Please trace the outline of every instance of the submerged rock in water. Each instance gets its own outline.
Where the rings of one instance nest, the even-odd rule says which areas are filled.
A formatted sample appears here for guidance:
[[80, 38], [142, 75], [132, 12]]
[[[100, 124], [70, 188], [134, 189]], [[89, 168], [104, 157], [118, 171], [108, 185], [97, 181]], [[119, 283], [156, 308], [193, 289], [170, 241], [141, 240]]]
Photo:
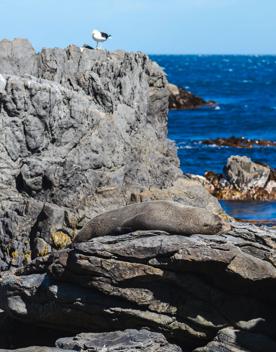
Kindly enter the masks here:
[[210, 101], [206, 101], [203, 99], [199, 97], [194, 95], [190, 92], [178, 87], [175, 85], [171, 84], [167, 84], [167, 87], [170, 94], [169, 97], [169, 108], [172, 109], [180, 110], [189, 109], [194, 109], [205, 106], [214, 106], [216, 102]]
[[225, 146], [237, 148], [252, 148], [256, 146], [263, 146], [261, 147], [268, 146], [276, 146], [276, 142], [274, 141], [267, 140], [247, 139], [243, 137], [232, 137], [228, 138], [220, 138], [204, 140], [201, 142], [206, 145], [210, 145]]
[[217, 174], [211, 171], [206, 172], [203, 179], [200, 179], [208, 190], [219, 199], [228, 200], [276, 200], [276, 183], [275, 170], [266, 165], [261, 164], [253, 161], [249, 158], [245, 156], [233, 156], [228, 159], [227, 164], [224, 169], [224, 174]]

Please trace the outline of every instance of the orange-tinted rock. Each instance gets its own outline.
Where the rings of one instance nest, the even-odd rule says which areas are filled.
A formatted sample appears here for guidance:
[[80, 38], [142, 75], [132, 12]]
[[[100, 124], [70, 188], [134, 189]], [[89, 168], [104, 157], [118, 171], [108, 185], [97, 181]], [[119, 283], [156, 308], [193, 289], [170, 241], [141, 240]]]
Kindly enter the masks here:
[[275, 179], [276, 171], [268, 166], [259, 164], [244, 156], [233, 156], [228, 159], [226, 167], [224, 169], [224, 174], [217, 174], [211, 171], [206, 172], [204, 176], [206, 180], [205, 187], [212, 194], [221, 200], [256, 200], [260, 201], [271, 200], [276, 200], [276, 183]]

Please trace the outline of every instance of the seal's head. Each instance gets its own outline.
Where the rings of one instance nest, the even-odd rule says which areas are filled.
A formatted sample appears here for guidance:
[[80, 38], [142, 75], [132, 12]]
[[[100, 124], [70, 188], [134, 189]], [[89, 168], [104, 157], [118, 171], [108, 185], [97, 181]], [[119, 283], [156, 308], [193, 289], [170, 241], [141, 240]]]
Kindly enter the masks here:
[[[190, 228], [195, 230], [194, 234], [195, 233], [200, 233], [208, 235], [212, 235], [224, 233], [231, 230], [231, 226], [230, 223], [224, 221], [220, 216], [213, 213], [205, 209], [199, 208], [193, 208], [189, 217], [190, 221]], [[197, 230], [201, 229], [201, 231], [200, 232]]]

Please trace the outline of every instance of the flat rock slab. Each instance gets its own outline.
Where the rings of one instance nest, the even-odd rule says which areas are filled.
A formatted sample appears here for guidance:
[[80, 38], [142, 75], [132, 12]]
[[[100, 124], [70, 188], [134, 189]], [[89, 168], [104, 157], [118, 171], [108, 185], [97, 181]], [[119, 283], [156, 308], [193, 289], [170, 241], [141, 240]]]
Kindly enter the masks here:
[[180, 352], [183, 350], [178, 346], [170, 344], [161, 333], [154, 333], [144, 329], [140, 330], [141, 331], [133, 330], [118, 331], [105, 333], [83, 333], [71, 338], [59, 339], [56, 343], [56, 347], [70, 349], [78, 351], [109, 352], [117, 351], [128, 352]]
[[129, 329], [124, 331], [118, 331], [102, 333], [82, 333], [70, 338], [61, 338], [56, 341], [56, 347], [48, 347], [34, 346], [12, 350], [8, 349], [0, 349], [0, 352], [16, 351], [17, 352], [69, 352], [76, 351], [99, 352], [116, 352], [114, 351], [129, 352], [182, 352], [182, 349], [178, 346], [169, 343], [163, 335], [159, 333], [155, 333], [145, 329], [137, 330]]

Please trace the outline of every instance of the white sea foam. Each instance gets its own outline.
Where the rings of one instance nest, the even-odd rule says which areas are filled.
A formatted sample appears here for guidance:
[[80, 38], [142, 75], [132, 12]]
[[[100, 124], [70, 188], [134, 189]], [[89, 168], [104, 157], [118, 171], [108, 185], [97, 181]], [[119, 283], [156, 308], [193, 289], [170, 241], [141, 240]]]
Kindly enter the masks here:
[[177, 148], [178, 150], [189, 149], [194, 149], [196, 148], [190, 145], [186, 145], [184, 146], [178, 146]]

